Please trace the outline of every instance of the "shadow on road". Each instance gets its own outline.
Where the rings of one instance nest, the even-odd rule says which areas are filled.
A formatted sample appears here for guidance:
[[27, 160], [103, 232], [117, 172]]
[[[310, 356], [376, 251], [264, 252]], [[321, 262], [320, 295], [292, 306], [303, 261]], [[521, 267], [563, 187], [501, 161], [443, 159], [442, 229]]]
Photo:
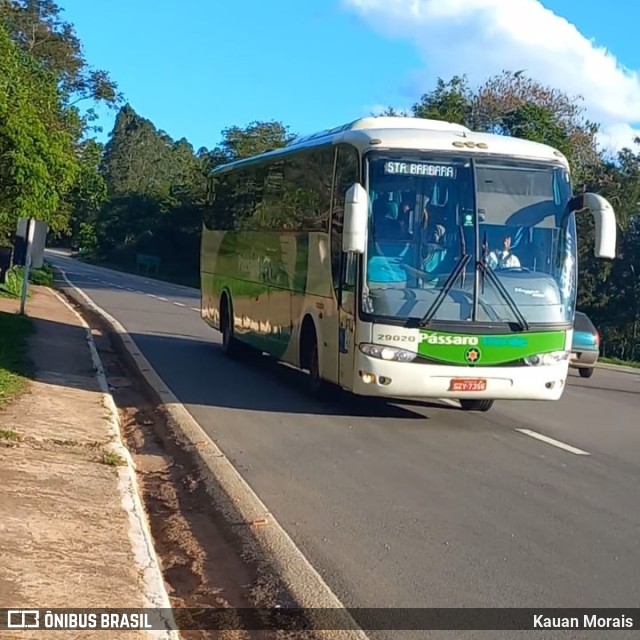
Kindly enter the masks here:
[[[402, 402], [403, 406], [371, 398], [360, 398], [332, 389], [321, 400], [305, 392], [305, 374], [265, 356], [257, 356], [245, 362], [232, 360], [223, 354], [217, 343], [218, 333], [211, 330], [211, 342], [186, 333], [180, 335], [150, 332], [129, 333], [139, 349], [181, 403], [186, 405], [215, 407], [260, 412], [391, 418], [423, 421], [429, 418], [423, 412], [427, 408], [449, 411], [456, 409], [445, 404], [420, 402]], [[98, 390], [89, 354], [85, 329], [53, 318], [54, 309], [39, 309], [37, 317], [32, 316], [35, 331], [31, 338], [30, 352], [37, 378], [45, 383], [63, 387], [83, 388], [94, 392]], [[24, 370], [22, 363], [4, 358], [0, 355], [0, 369], [21, 374]], [[95, 336], [102, 349], [111, 347], [107, 338]], [[78, 375], [79, 362], [83, 371], [83, 375]], [[411, 410], [414, 405], [420, 412]]]
[[132, 333], [131, 336], [147, 359], [182, 403], [188, 405], [215, 406], [223, 408], [265, 412], [370, 417], [383, 417], [419, 420], [429, 419], [421, 412], [412, 411], [409, 407], [455, 410], [455, 407], [439, 403], [400, 401], [403, 406], [380, 399], [356, 397], [331, 387], [321, 400], [312, 396], [305, 390], [306, 374], [265, 355], [257, 354], [243, 361], [231, 359], [224, 355], [219, 345], [193, 336], [179, 336], [156, 333]]

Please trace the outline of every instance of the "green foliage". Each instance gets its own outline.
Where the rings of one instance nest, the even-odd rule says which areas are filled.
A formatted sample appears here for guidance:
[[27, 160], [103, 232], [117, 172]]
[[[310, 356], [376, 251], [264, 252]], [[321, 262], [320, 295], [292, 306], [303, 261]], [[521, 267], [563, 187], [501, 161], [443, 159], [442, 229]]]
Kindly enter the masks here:
[[474, 99], [466, 77], [455, 76], [447, 82], [438, 77], [435, 89], [423, 95], [419, 102], [412, 107], [413, 116], [420, 118], [442, 120], [459, 124], [470, 126], [473, 111]]
[[234, 126], [224, 129], [222, 133], [223, 139], [221, 146], [223, 156], [226, 161], [231, 161], [253, 156], [263, 152], [282, 147], [293, 139], [294, 135], [290, 133], [288, 127], [277, 121], [269, 121], [267, 122], [253, 122], [244, 128]]
[[44, 263], [43, 267], [39, 268], [31, 268], [29, 272], [29, 282], [35, 285], [51, 287], [54, 281], [54, 275], [53, 268], [48, 263]]
[[[0, 291], [5, 297], [20, 298], [22, 293], [24, 278], [24, 268], [20, 266], [13, 266], [6, 274], [4, 283], [0, 285]], [[29, 296], [31, 292], [27, 291], [27, 296]]]
[[28, 339], [33, 329], [31, 320], [24, 316], [0, 312], [0, 408], [4, 405], [23, 389], [31, 372], [31, 364], [28, 357]]
[[18, 217], [32, 217], [46, 221], [54, 231], [65, 226], [66, 220], [60, 208], [66, 192], [74, 180], [77, 168], [72, 135], [64, 128], [65, 116], [54, 77], [12, 43], [5, 30], [0, 25], [0, 231], [13, 231]]
[[211, 151], [203, 148], [196, 152], [186, 139], [174, 141], [165, 133], [156, 129], [152, 122], [136, 113], [130, 105], [125, 105], [119, 112], [110, 138], [105, 148], [101, 168], [106, 184], [108, 198], [96, 215], [93, 225], [88, 219], [82, 227], [81, 247], [84, 253], [104, 262], [119, 264], [129, 269], [134, 268], [137, 253], [153, 254], [162, 258], [163, 270], [174, 278], [192, 281], [199, 281], [199, 247], [203, 213], [207, 204], [208, 176], [212, 168], [221, 163], [284, 145], [292, 138], [285, 125], [275, 122], [253, 122], [245, 128], [232, 127], [224, 131], [220, 146]]
[[[98, 170], [102, 147], [93, 140], [83, 140], [84, 135], [99, 128], [91, 124], [97, 117], [92, 105], [81, 111], [79, 104], [117, 106], [122, 100], [116, 85], [105, 71], [93, 69], [86, 60], [73, 25], [63, 19], [61, 7], [52, 0], [0, 0], [0, 134], [0, 157], [13, 166], [0, 168], [0, 237], [8, 238], [15, 229], [15, 217], [33, 214], [49, 223], [50, 240], [57, 241], [67, 238], [77, 241], [81, 224], [93, 224], [96, 212], [106, 197], [104, 181]], [[2, 117], [8, 102], [12, 119]]]
[[[92, 69], [88, 64], [82, 51], [82, 45], [73, 25], [63, 19], [61, 7], [52, 0], [1, 0], [0, 5], [0, 23], [4, 25], [14, 43], [55, 77], [66, 105], [76, 105], [80, 102], [89, 99], [96, 102], [113, 106], [119, 103], [122, 98], [118, 91], [117, 86], [105, 71]], [[78, 113], [74, 124], [84, 129], [96, 117], [92, 109], [88, 109], [82, 117]]]
[[[6, 297], [17, 298], [21, 297], [24, 279], [24, 267], [17, 265], [11, 268], [5, 275], [5, 282], [0, 285], [0, 294]], [[42, 268], [31, 268], [29, 271], [29, 283], [42, 286], [52, 286], [54, 279], [53, 267], [45, 262]], [[28, 290], [27, 297], [30, 297], [32, 291]]]
[[68, 212], [69, 222], [65, 230], [72, 242], [95, 248], [95, 226], [98, 214], [102, 205], [108, 200], [106, 182], [100, 171], [100, 166], [102, 161], [103, 145], [90, 138], [77, 147], [79, 167], [76, 178], [65, 199], [65, 207]]

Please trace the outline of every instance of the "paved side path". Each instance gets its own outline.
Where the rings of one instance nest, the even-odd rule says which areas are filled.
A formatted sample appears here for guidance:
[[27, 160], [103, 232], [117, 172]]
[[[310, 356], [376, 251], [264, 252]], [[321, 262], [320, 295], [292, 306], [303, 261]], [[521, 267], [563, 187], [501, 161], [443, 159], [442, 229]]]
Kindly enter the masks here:
[[[34, 319], [36, 331], [31, 344], [31, 355], [38, 373], [26, 393], [0, 413], [0, 530], [0, 607], [94, 608], [136, 608], [145, 606], [140, 557], [145, 557], [126, 506], [132, 504], [131, 495], [126, 495], [126, 475], [121, 467], [106, 463], [104, 455], [113, 436], [109, 410], [97, 381], [85, 330], [77, 316], [48, 289], [35, 287], [26, 312]], [[103, 640], [135, 640], [152, 637], [143, 631], [48, 631], [52, 638], [99, 638]], [[42, 631], [33, 633], [0, 631], [0, 638], [42, 638]], [[0, 311], [16, 312], [19, 306], [17, 302], [0, 298]], [[6, 432], [15, 431], [20, 438], [14, 442]]]

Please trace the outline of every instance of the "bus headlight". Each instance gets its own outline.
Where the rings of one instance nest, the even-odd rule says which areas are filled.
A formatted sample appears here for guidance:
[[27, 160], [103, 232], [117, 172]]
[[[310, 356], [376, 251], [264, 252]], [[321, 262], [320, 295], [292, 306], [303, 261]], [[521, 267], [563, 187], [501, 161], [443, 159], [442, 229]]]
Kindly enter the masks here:
[[360, 349], [365, 355], [376, 358], [388, 361], [411, 362], [417, 357], [416, 353], [397, 348], [366, 343], [360, 345]]
[[539, 354], [524, 358], [525, 365], [534, 366], [544, 366], [557, 364], [563, 361], [568, 360], [570, 353], [569, 351], [556, 351], [554, 352]]

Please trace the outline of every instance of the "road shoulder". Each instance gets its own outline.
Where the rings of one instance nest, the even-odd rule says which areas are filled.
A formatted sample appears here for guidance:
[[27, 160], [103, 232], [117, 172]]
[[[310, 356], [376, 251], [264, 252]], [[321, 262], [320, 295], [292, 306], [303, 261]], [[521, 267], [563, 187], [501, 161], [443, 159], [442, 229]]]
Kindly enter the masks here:
[[[162, 578], [144, 532], [144, 514], [136, 505], [135, 477], [126, 460], [113, 415], [100, 384], [83, 321], [52, 291], [35, 286], [26, 309], [35, 329], [29, 344], [34, 376], [21, 396], [0, 412], [4, 438], [0, 442], [0, 510], [2, 514], [2, 561], [0, 569], [0, 607], [91, 608], [139, 608], [165, 605]], [[136, 639], [150, 636], [140, 630], [96, 631], [100, 638]], [[19, 302], [2, 298], [0, 310], [16, 313]], [[157, 632], [156, 637], [169, 637]]]

